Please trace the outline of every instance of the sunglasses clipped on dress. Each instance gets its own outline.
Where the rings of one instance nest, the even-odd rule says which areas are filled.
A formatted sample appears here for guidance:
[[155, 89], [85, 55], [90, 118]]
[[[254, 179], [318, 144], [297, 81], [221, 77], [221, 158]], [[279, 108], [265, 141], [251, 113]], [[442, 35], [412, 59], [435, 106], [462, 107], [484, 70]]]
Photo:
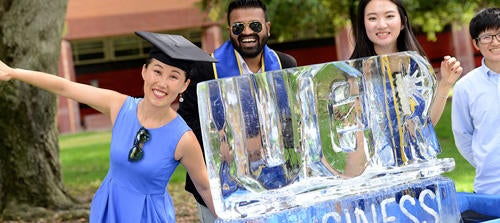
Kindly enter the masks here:
[[136, 134], [134, 141], [133, 147], [131, 148], [129, 152], [128, 159], [130, 162], [135, 162], [141, 160], [143, 157], [143, 148], [145, 143], [150, 140], [150, 134], [148, 130], [143, 127], [141, 127]]

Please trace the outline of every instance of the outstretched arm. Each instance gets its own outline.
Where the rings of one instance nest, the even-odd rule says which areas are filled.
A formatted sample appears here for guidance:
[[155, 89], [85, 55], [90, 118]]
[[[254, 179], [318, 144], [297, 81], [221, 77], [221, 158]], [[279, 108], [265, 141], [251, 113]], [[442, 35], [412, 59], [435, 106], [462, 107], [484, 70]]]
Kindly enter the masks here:
[[113, 123], [120, 108], [127, 96], [114, 91], [98, 88], [88, 85], [70, 81], [61, 77], [41, 72], [21, 69], [15, 69], [10, 67], [1, 61], [0, 62], [0, 81], [7, 81], [13, 79], [21, 81], [61, 96], [69, 98], [88, 105], [94, 108], [100, 112], [110, 117]]
[[215, 211], [212, 197], [210, 187], [208, 175], [207, 171], [201, 150], [200, 146], [193, 132], [188, 130], [181, 138], [178, 144], [177, 148], [175, 152], [175, 159], [180, 161], [187, 171], [197, 190], [202, 197], [205, 203], [215, 217], [217, 217]]
[[449, 93], [454, 84], [461, 75], [463, 71], [463, 69], [460, 64], [460, 63], [455, 57], [445, 56], [443, 61], [441, 63], [440, 71], [441, 77], [438, 81], [438, 86], [435, 95], [435, 99], [433, 104], [432, 104], [430, 116], [434, 127], [438, 122], [444, 110]]

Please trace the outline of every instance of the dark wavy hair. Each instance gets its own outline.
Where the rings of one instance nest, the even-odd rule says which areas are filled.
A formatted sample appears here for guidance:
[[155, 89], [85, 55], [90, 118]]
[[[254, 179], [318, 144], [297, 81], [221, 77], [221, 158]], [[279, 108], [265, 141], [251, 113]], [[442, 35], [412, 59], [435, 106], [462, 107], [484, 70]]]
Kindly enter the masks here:
[[[362, 57], [375, 56], [376, 54], [373, 43], [368, 37], [366, 32], [364, 20], [364, 15], [365, 9], [367, 5], [371, 0], [360, 0], [357, 9], [357, 14], [351, 18], [352, 22], [354, 25], [355, 47], [350, 59], [354, 59]], [[397, 6], [401, 21], [404, 27], [401, 31], [397, 39], [397, 47], [399, 51], [416, 51], [425, 58], [426, 55], [423, 49], [417, 40], [411, 28], [408, 15], [401, 1], [399, 0], [389, 0]]]
[[480, 33], [487, 30], [492, 29], [500, 29], [500, 8], [487, 8], [480, 11], [474, 16], [470, 22], [469, 27], [469, 32], [471, 36], [471, 38], [475, 40], [477, 44], [477, 39]]
[[227, 21], [229, 26], [230, 24], [229, 25], [230, 19], [230, 15], [232, 11], [236, 9], [249, 8], [260, 8], [264, 11], [265, 17], [265, 21], [268, 21], [268, 17], [266, 5], [261, 1], [259, 0], [234, 0], [229, 3], [227, 11]]

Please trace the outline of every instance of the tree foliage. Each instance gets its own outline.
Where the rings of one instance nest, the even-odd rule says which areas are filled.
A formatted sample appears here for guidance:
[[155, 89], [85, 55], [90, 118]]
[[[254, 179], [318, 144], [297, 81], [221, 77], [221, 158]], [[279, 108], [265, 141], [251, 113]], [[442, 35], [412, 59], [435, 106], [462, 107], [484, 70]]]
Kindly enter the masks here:
[[[333, 17], [332, 15], [337, 13], [332, 10], [325, 10], [323, 2], [329, 2], [327, 1], [318, 0], [300, 1], [296, 0], [276, 1], [269, 1], [267, 3], [269, 18], [271, 22], [271, 35], [279, 42], [290, 40], [313, 38], [333, 34], [336, 29], [335, 24], [340, 17]], [[348, 2], [348, 0], [340, 0], [343, 2]]]
[[473, 16], [481, 4], [481, 2], [485, 2], [487, 1], [475, 0], [443, 0], [435, 2], [433, 1], [425, 1], [421, 0], [417, 1], [413, 0], [403, 0], [411, 21], [412, 26], [418, 30], [427, 34], [427, 39], [435, 41], [436, 39], [436, 33], [443, 31], [447, 25], [460, 25], [467, 24]]

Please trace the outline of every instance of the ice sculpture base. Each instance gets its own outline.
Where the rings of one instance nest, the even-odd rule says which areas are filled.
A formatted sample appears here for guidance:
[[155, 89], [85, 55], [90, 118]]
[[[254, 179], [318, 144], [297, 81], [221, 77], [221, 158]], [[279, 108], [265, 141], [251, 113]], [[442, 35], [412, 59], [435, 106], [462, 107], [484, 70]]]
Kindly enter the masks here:
[[[452, 180], [441, 176], [407, 182], [399, 184], [396, 182], [386, 182], [385, 186], [380, 186], [369, 191], [359, 191], [329, 200], [306, 204], [307, 203], [300, 204], [300, 195], [295, 197], [300, 205], [296, 207], [266, 215], [255, 217], [232, 219], [218, 219], [216, 223], [229, 223], [250, 222], [254, 223], [275, 222], [326, 222], [330, 223], [359, 222], [460, 222], [460, 214], [458, 208], [455, 186]], [[330, 193], [332, 191], [324, 190], [323, 193]]]

